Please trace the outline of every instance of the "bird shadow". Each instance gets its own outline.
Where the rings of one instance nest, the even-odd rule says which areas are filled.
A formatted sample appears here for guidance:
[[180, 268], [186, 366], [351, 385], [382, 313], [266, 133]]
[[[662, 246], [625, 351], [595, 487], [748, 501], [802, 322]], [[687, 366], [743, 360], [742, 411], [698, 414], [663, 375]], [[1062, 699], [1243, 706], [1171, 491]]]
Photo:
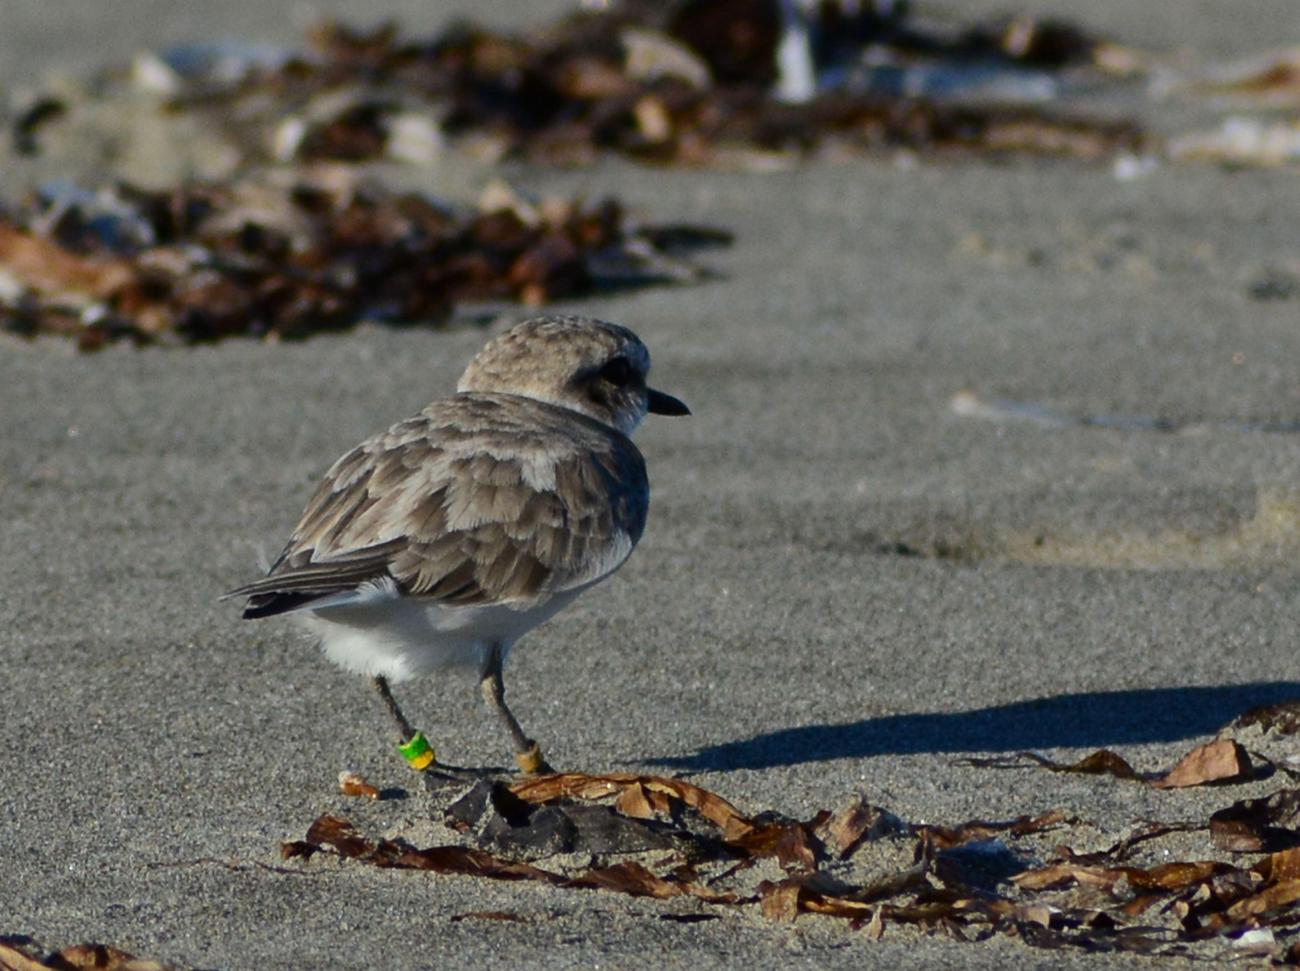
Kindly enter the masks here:
[[649, 760], [650, 764], [679, 771], [721, 771], [783, 767], [850, 758], [896, 755], [989, 752], [1064, 747], [1099, 747], [1176, 741], [1211, 734], [1248, 709], [1300, 698], [1300, 682], [1276, 681], [1229, 685], [1125, 690], [1066, 694], [965, 711], [898, 714], [832, 724], [816, 724], [780, 729], [740, 740], [704, 747], [691, 754]]

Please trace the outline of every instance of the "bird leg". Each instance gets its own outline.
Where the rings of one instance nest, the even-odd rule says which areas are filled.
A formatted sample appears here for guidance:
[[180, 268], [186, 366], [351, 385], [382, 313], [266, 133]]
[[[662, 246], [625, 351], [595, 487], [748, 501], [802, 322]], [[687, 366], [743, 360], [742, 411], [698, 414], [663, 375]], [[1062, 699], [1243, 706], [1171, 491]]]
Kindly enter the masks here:
[[435, 763], [435, 753], [422, 732], [414, 729], [401, 710], [391, 692], [386, 679], [382, 676], [375, 676], [371, 681], [379, 693], [398, 728], [399, 738], [398, 750], [411, 768], [417, 771], [423, 771]]
[[500, 645], [492, 645], [481, 672], [480, 689], [486, 703], [491, 708], [510, 735], [516, 751], [516, 761], [521, 771], [530, 776], [554, 772], [543, 756], [538, 743], [526, 735], [505, 702]]

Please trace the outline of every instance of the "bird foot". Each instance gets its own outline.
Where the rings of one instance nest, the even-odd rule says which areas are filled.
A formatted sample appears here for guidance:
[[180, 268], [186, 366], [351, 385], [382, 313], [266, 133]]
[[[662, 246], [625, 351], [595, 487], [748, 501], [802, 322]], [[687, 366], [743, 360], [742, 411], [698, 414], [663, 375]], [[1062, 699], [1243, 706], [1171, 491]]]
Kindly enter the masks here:
[[534, 740], [527, 751], [516, 754], [516, 762], [521, 772], [528, 776], [552, 774], [555, 770], [551, 767], [542, 754], [539, 745]]

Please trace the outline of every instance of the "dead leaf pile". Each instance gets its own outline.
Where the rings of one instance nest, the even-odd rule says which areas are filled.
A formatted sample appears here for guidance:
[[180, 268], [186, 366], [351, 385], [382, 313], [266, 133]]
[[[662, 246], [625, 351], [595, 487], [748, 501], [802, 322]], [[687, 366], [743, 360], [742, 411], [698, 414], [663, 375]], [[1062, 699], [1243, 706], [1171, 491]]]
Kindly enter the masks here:
[[[400, 838], [367, 837], [347, 820], [326, 814], [314, 822], [303, 840], [283, 844], [284, 858], [310, 858], [322, 852], [376, 866], [546, 884], [557, 889], [591, 889], [662, 900], [692, 901], [700, 919], [710, 919], [708, 908], [756, 907], [767, 919], [790, 923], [809, 913], [840, 919], [874, 939], [901, 925], [973, 941], [1004, 933], [1037, 947], [1186, 955], [1195, 945], [1282, 954], [1278, 936], [1294, 934], [1300, 897], [1300, 846], [1278, 844], [1279, 834], [1300, 821], [1300, 789], [1233, 804], [1205, 824], [1150, 824], [1102, 851], [1077, 852], [1060, 840], [1074, 832], [1084, 839], [1091, 825], [1058, 811], [1000, 821], [976, 820], [953, 826], [909, 824], [859, 796], [841, 809], [798, 821], [768, 812], [750, 816], [717, 794], [679, 779], [629, 774], [564, 773], [516, 782], [481, 780], [444, 808], [449, 834], [469, 842], [418, 848]], [[1207, 829], [1218, 850], [1266, 854], [1243, 863], [1207, 859], [1150, 863], [1153, 842], [1170, 834]], [[1184, 784], [1210, 756], [1199, 750], [1161, 778], [1171, 786]]]
[[505, 300], [533, 305], [602, 288], [695, 280], [705, 273], [683, 256], [698, 247], [728, 243], [728, 234], [692, 226], [637, 226], [612, 199], [593, 205], [554, 199], [533, 205], [500, 184], [490, 187], [477, 211], [457, 211], [414, 193], [396, 193], [337, 172], [312, 178], [305, 174], [149, 191], [120, 186], [93, 193], [68, 185], [49, 186], [17, 215], [0, 215], [0, 329], [22, 335], [58, 334], [74, 338], [83, 350], [124, 339], [139, 343], [193, 343], [233, 336], [300, 338], [319, 331], [346, 329], [364, 320], [394, 323], [445, 323], [462, 302]]
[[[584, 164], [609, 151], [648, 161], [689, 165], [756, 164], [773, 153], [799, 155], [826, 148], [865, 151], [895, 148], [1099, 157], [1140, 147], [1145, 139], [1134, 124], [1063, 115], [1044, 106], [1042, 88], [1062, 71], [1103, 73], [1113, 69], [1116, 50], [1068, 24], [1021, 17], [955, 29], [914, 22], [902, 4], [816, 4], [815, 43], [806, 48], [814, 78], [795, 94], [780, 91], [781, 10], [773, 0], [697, 0], [673, 5], [629, 2], [574, 14], [523, 36], [460, 23], [431, 38], [405, 38], [391, 25], [364, 32], [329, 23], [312, 29], [306, 52], [272, 57], [252, 46], [243, 57], [193, 44], [137, 59], [128, 83], [163, 98], [169, 111], [200, 113], [229, 133], [246, 161], [393, 160], [432, 165], [453, 142], [489, 158], [524, 158], [559, 164]], [[61, 124], [69, 107], [47, 97], [22, 114], [13, 138], [28, 151], [39, 151], [41, 125]]]

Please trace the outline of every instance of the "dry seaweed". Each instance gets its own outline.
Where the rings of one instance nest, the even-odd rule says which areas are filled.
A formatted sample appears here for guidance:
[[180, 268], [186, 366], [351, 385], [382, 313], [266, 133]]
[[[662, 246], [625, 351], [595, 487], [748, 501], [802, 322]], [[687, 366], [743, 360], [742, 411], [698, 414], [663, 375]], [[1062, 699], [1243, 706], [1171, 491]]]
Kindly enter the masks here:
[[73, 337], [84, 350], [122, 339], [140, 344], [208, 342], [235, 335], [289, 339], [351, 327], [363, 320], [400, 324], [445, 323], [460, 303], [509, 300], [533, 305], [598, 289], [697, 279], [705, 272], [678, 254], [729, 241], [721, 231], [687, 226], [639, 227], [611, 199], [592, 206], [555, 199], [533, 205], [499, 184], [490, 187], [477, 211], [457, 211], [414, 193], [396, 193], [335, 173], [330, 177], [291, 176], [148, 191], [122, 186], [92, 194], [72, 186], [51, 185], [16, 216], [0, 216], [0, 329], [26, 336], [53, 334]]
[[[1272, 851], [1243, 864], [1213, 859], [1171, 860], [1144, 866], [1131, 860], [1138, 847], [1171, 833], [1207, 828], [1199, 824], [1158, 823], [1143, 827], [1106, 849], [1082, 854], [1060, 844], [1045, 862], [1037, 855], [1046, 834], [1088, 825], [1057, 810], [998, 822], [974, 820], [954, 825], [910, 825], [858, 796], [837, 812], [821, 812], [802, 822], [771, 813], [747, 814], [717, 794], [678, 779], [641, 775], [564, 773], [513, 783], [483, 780], [447, 810], [451, 828], [472, 841], [481, 840], [497, 819], [517, 829], [548, 813], [570, 822], [596, 809], [629, 828], [665, 837], [653, 845], [630, 845], [626, 839], [550, 846], [547, 867], [474, 846], [448, 845], [417, 849], [400, 839], [365, 838], [347, 821], [322, 815], [302, 841], [284, 844], [285, 857], [304, 857], [327, 848], [343, 858], [380, 866], [544, 883], [557, 889], [590, 889], [656, 899], [694, 898], [695, 906], [756, 907], [769, 920], [790, 923], [810, 914], [842, 919], [875, 940], [901, 924], [969, 940], [1005, 933], [1036, 947], [1178, 955], [1207, 944], [1289, 959], [1288, 938], [1300, 923], [1300, 847], [1270, 846], [1269, 839], [1293, 831], [1300, 802], [1294, 789], [1236, 804], [1214, 815], [1209, 831], [1233, 835], [1228, 850]], [[876, 839], [911, 845], [911, 863], [886, 870], [856, 867], [849, 860]], [[666, 920], [707, 920], [717, 914], [663, 915]], [[768, 860], [766, 876], [755, 876], [759, 860]]]
[[168, 966], [153, 960], [140, 958], [114, 947], [102, 944], [83, 944], [48, 952], [41, 948], [30, 938], [14, 936], [0, 937], [0, 971], [45, 971], [50, 968], [59, 971], [168, 971]]
[[1124, 758], [1107, 749], [1100, 749], [1073, 763], [1061, 763], [1034, 752], [1025, 751], [1009, 756], [977, 757], [955, 760], [959, 763], [981, 768], [1019, 768], [1028, 763], [1042, 767], [1054, 772], [1095, 775], [1109, 775], [1122, 780], [1138, 780], [1142, 777]]
[[1283, 789], [1267, 797], [1240, 801], [1211, 815], [1209, 824], [1211, 840], [1217, 847], [1234, 852], [1264, 852], [1300, 846], [1300, 789]]
[[[1020, 17], [954, 30], [915, 21], [900, 4], [822, 4], [808, 7], [813, 39], [802, 48], [808, 79], [792, 79], [779, 54], [784, 29], [778, 4], [770, 0], [700, 0], [673, 5], [628, 2], [574, 14], [522, 36], [459, 23], [429, 38], [403, 38], [392, 24], [363, 31], [328, 22], [311, 29], [307, 51], [271, 58], [253, 48], [242, 58], [212, 57], [196, 44], [146, 56], [135, 63], [132, 82], [166, 98], [171, 111], [206, 112], [217, 127], [233, 133], [246, 161], [358, 161], [382, 158], [430, 164], [453, 142], [480, 155], [582, 165], [609, 151], [652, 162], [711, 166], [753, 160], [753, 153], [804, 153], [830, 147], [861, 151], [898, 148], [1097, 157], [1141, 148], [1146, 140], [1133, 123], [1063, 115], [1031, 101], [1054, 97], [1060, 72], [1110, 72], [1118, 50], [1070, 24]], [[30, 130], [49, 119], [38, 113], [26, 121], [25, 144], [34, 145]]]
[[1257, 726], [1263, 731], [1275, 731], [1283, 735], [1291, 735], [1300, 732], [1300, 701], [1290, 701], [1271, 705], [1261, 706], [1250, 709], [1234, 720], [1230, 728], [1239, 729]]
[[1260, 757], [1254, 763], [1244, 746], [1234, 740], [1221, 738], [1196, 747], [1167, 772], [1154, 775], [1142, 775], [1123, 757], [1108, 749], [1099, 749], [1073, 763], [1061, 763], [1035, 752], [1025, 751], [1010, 756], [974, 757], [957, 760], [961, 764], [984, 768], [1017, 768], [1030, 764], [1061, 773], [1097, 775], [1109, 775], [1121, 780], [1144, 782], [1156, 788], [1179, 788], [1211, 784], [1230, 784], [1265, 778], [1272, 773], [1272, 766]]

